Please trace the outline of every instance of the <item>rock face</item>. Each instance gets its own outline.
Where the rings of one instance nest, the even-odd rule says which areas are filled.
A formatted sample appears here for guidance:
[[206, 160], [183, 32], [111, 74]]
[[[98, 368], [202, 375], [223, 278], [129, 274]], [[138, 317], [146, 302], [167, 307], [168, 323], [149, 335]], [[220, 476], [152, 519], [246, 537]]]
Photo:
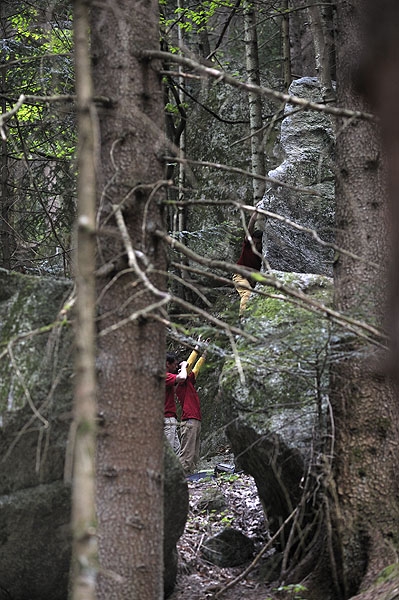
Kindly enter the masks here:
[[240, 565], [252, 558], [254, 551], [254, 545], [253, 541], [241, 532], [232, 528], [227, 528], [214, 536], [206, 540], [201, 548], [201, 555], [212, 563], [221, 567], [232, 567]]
[[[330, 359], [329, 343], [332, 336], [330, 323], [317, 313], [291, 303], [288, 296], [283, 300], [284, 294], [279, 293], [279, 298], [252, 295], [244, 325], [246, 332], [259, 336], [258, 345], [249, 345], [244, 337], [236, 341], [240, 365], [234, 357], [225, 361], [220, 381], [220, 392], [225, 412], [226, 432], [238, 466], [254, 478], [273, 534], [299, 503], [305, 486], [309, 483], [310, 470], [317, 468], [327, 430], [328, 414], [328, 367]], [[332, 291], [331, 279], [322, 276], [278, 272], [278, 279], [287, 288], [306, 294], [312, 302], [329, 304]], [[275, 289], [261, 288], [265, 293], [275, 295]]]
[[69, 526], [70, 506], [70, 486], [63, 481], [65, 456], [71, 413], [71, 337], [68, 329], [59, 325], [49, 326], [57, 321], [57, 317], [72, 288], [69, 281], [26, 276], [0, 270], [0, 340], [9, 342], [8, 350], [1, 359], [0, 413], [2, 418], [0, 437], [0, 586], [7, 591], [12, 599], [25, 600], [66, 600], [71, 547]]
[[164, 496], [164, 589], [165, 597], [168, 597], [173, 591], [176, 580], [178, 564], [178, 557], [176, 544], [183, 532], [187, 518], [189, 506], [189, 495], [187, 483], [181, 464], [177, 457], [170, 447], [169, 443], [165, 442], [165, 451], [164, 455], [165, 467]]
[[[278, 142], [274, 143], [274, 133], [265, 141], [269, 143], [273, 139], [275, 158], [271, 160], [272, 148], [265, 147], [266, 163], [278, 165], [268, 172], [268, 176], [285, 185], [269, 184], [263, 199], [264, 208], [298, 224], [304, 228], [315, 230], [324, 241], [332, 242], [334, 238], [334, 182], [333, 163], [335, 144], [335, 135], [333, 122], [329, 116], [320, 112], [308, 111], [287, 103], [285, 107]], [[240, 175], [213, 169], [198, 171], [195, 188], [199, 200], [215, 200], [215, 205], [199, 206], [189, 211], [187, 228], [177, 238], [200, 255], [213, 259], [235, 262], [238, 258], [242, 240], [242, 220], [237, 207], [218, 205], [217, 200], [230, 200], [244, 204], [251, 204], [251, 182]], [[332, 250], [322, 246], [309, 234], [299, 231], [287, 223], [270, 218], [266, 227], [266, 255], [273, 269], [286, 271], [332, 275]], [[206, 121], [190, 131], [188, 153], [202, 160], [250, 169], [250, 146], [246, 129], [234, 128], [222, 134], [216, 122], [212, 129]], [[318, 79], [314, 77], [305, 77], [292, 81], [288, 94], [316, 102], [323, 102]], [[233, 90], [229, 91], [222, 104], [226, 115], [232, 116], [238, 109], [245, 117], [246, 107]], [[213, 271], [212, 265], [204, 267], [196, 263], [196, 268], [203, 272], [200, 284], [205, 280], [207, 271]], [[234, 143], [242, 134], [243, 142], [239, 144]], [[233, 138], [225, 137], [233, 132]]]
[[[0, 571], [0, 597], [15, 600], [67, 600], [68, 584], [71, 551], [70, 522], [71, 489], [64, 479], [65, 462], [71, 417], [72, 393], [72, 338], [70, 329], [62, 324], [62, 309], [71, 291], [70, 281], [33, 277], [0, 270], [0, 341], [9, 343], [7, 349], [2, 351], [0, 365]], [[176, 580], [177, 566], [176, 542], [183, 531], [188, 511], [188, 493], [187, 484], [179, 461], [166, 443], [165, 447], [164, 518], [164, 584], [166, 597], [172, 591]]]
[[[266, 192], [263, 201], [264, 208], [300, 225], [304, 228], [317, 231], [320, 238], [331, 243], [334, 238], [334, 178], [332, 168], [332, 163], [334, 148], [334, 130], [330, 117], [320, 112], [309, 111], [287, 104], [281, 126], [280, 147], [283, 159], [281, 164], [269, 172], [268, 176], [292, 187], [270, 186]], [[302, 232], [285, 222], [269, 218], [266, 227], [266, 255], [272, 269], [290, 272], [315, 273], [331, 275], [333, 254], [331, 248], [320, 245], [311, 234]], [[317, 102], [322, 102], [318, 78], [305, 77], [294, 81], [289, 88], [289, 94]]]

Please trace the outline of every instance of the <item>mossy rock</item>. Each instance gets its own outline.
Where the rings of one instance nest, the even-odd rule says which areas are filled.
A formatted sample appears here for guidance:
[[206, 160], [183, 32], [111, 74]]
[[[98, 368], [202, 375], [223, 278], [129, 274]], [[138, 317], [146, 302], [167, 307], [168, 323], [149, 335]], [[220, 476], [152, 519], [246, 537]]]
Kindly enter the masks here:
[[65, 343], [66, 337], [71, 337], [69, 325], [58, 316], [72, 289], [71, 281], [44, 277], [29, 276], [0, 269], [0, 346], [1, 350], [0, 371], [0, 414], [20, 409], [29, 403], [39, 408], [46, 401], [51, 401], [51, 396], [62, 377], [63, 371], [70, 371], [70, 344]]
[[[332, 334], [329, 320], [319, 311], [310, 310], [291, 301], [289, 296], [271, 287], [262, 287], [257, 284], [262, 295], [252, 295], [245, 316], [244, 331], [258, 337], [258, 344], [251, 343], [243, 336], [236, 340], [238, 356], [231, 356], [225, 361], [220, 380], [220, 391], [222, 395], [226, 421], [239, 417], [258, 432], [278, 430], [280, 435], [284, 431], [287, 445], [303, 447], [308, 446], [316, 420], [323, 417], [328, 390], [329, 342]], [[302, 292], [311, 300], [327, 306], [331, 301], [332, 283], [329, 278], [318, 275], [275, 272], [276, 276], [283, 285]]]

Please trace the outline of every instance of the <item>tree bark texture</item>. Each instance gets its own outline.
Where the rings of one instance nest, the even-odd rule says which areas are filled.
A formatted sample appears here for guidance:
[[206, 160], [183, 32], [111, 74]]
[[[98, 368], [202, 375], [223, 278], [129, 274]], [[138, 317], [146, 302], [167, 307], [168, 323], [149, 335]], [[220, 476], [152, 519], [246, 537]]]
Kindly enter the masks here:
[[98, 204], [98, 345], [99, 429], [97, 455], [97, 501], [99, 537], [100, 574], [97, 594], [100, 600], [153, 600], [163, 598], [163, 427], [165, 336], [163, 325], [151, 317], [159, 305], [166, 304], [165, 281], [166, 257], [162, 245], [154, 239], [153, 232], [163, 226], [161, 212], [164, 138], [163, 97], [157, 62], [142, 60], [141, 51], [159, 48], [158, 3], [154, 0], [118, 0], [92, 7], [92, 35], [93, 73], [96, 96], [110, 98], [99, 110], [101, 144]]
[[[395, 390], [383, 369], [384, 352], [376, 346], [349, 333], [339, 332], [334, 350], [335, 359], [331, 371], [331, 397], [334, 415], [335, 443], [335, 463], [334, 472], [336, 487], [334, 558], [342, 597], [347, 598], [369, 583], [383, 567], [394, 561], [397, 549], [397, 525], [399, 521], [398, 456], [399, 423]], [[345, 313], [380, 326], [384, 324], [388, 288], [387, 271], [389, 252], [387, 213], [386, 171], [379, 141], [379, 132], [375, 123], [354, 119], [337, 121], [336, 224], [336, 244], [357, 253], [361, 259], [355, 260], [341, 254], [337, 255], [334, 268], [335, 294], [335, 308]], [[338, 14], [337, 71], [337, 91], [338, 105], [354, 110], [369, 111], [369, 107], [354, 87], [355, 68], [361, 53], [361, 23], [363, 4], [362, 0], [339, 0], [337, 4]]]
[[399, 40], [397, 33], [399, 26], [399, 4], [394, 0], [385, 0], [377, 4], [369, 0], [365, 7], [365, 14], [366, 18], [363, 54], [357, 79], [359, 87], [370, 101], [380, 119], [382, 140], [388, 166], [389, 199], [392, 248], [392, 261], [390, 277], [391, 296], [388, 317], [388, 328], [391, 336], [392, 350], [390, 361], [390, 370], [397, 381], [399, 377], [399, 279], [397, 274], [399, 261], [399, 239], [397, 233], [399, 226], [399, 124], [396, 117], [397, 111], [397, 100], [399, 93]]
[[[1, 182], [0, 195], [1, 215], [0, 230], [1, 252], [1, 267], [7, 269], [11, 269], [12, 237], [12, 229], [10, 221], [12, 200], [11, 195], [11, 186], [9, 185], [10, 169], [8, 158], [8, 144], [7, 139], [1, 138], [2, 149], [0, 162]], [[10, 29], [6, 8], [3, 2], [0, 7], [0, 15], [1, 37], [7, 39]], [[1, 88], [4, 95], [1, 97], [1, 112], [4, 114], [7, 110], [6, 94], [7, 90], [6, 65], [3, 65], [1, 72]]]
[[74, 456], [72, 496], [73, 562], [71, 587], [73, 600], [94, 600], [97, 569], [97, 550], [95, 498], [95, 477], [96, 419], [97, 410], [96, 397], [95, 352], [95, 222], [96, 192], [95, 169], [95, 121], [88, 34], [89, 26], [88, 8], [85, 0], [75, 0], [74, 9], [74, 38], [76, 85], [78, 116], [78, 198], [77, 244], [75, 275], [77, 293], [75, 339], [76, 352], [75, 358], [74, 417], [73, 428]]
[[295, 0], [295, 3], [290, 0], [289, 5], [292, 10], [289, 15], [289, 29], [291, 57], [291, 71], [293, 79], [305, 76], [316, 76], [315, 64], [314, 47], [311, 30], [309, 24], [308, 14], [306, 8], [309, 3], [305, 0]]
[[290, 33], [290, 27], [289, 4], [288, 0], [283, 0], [282, 5], [282, 10], [283, 12], [281, 28], [282, 42], [283, 70], [283, 76], [284, 88], [287, 92], [292, 80], [291, 69]]
[[308, 10], [310, 17], [310, 22], [315, 50], [316, 70], [318, 74], [323, 99], [328, 100], [334, 99], [334, 94], [331, 76], [332, 69], [331, 64], [331, 44], [328, 44], [328, 40], [321, 8], [317, 3], [308, 6]]
[[[251, 156], [252, 172], [254, 176], [265, 177], [265, 167], [264, 144], [262, 126], [262, 97], [258, 94], [249, 92], [248, 96], [249, 100], [250, 131], [251, 135]], [[257, 36], [256, 15], [254, 7], [246, 5], [244, 11], [245, 50], [247, 77], [248, 82], [260, 86], [260, 78]], [[265, 182], [255, 177], [253, 179], [253, 202], [255, 206], [262, 199], [265, 191]]]

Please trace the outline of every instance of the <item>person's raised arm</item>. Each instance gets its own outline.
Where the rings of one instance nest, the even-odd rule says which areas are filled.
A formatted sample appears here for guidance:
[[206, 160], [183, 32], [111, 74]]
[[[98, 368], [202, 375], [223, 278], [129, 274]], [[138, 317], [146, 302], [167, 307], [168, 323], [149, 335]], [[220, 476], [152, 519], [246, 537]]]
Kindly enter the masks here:
[[[196, 378], [197, 378], [199, 372], [206, 361], [207, 347], [206, 345], [201, 356], [193, 368], [193, 372]], [[204, 344], [209, 344], [210, 339], [206, 339], [208, 340], [205, 340]]]
[[[257, 213], [255, 212], [253, 212], [249, 221], [247, 229], [248, 229], [248, 233], [251, 235], [249, 236], [253, 236], [255, 222], [256, 222]], [[248, 237], [248, 234], [247, 235], [246, 237]]]
[[186, 380], [187, 378], [187, 361], [182, 361], [180, 364], [180, 368], [178, 373], [176, 376], [176, 383], [180, 383]]
[[187, 360], [187, 375], [189, 375], [193, 369], [195, 363], [200, 353], [200, 349], [201, 333], [198, 338], [198, 341], [194, 349], [190, 354]]
[[[253, 211], [248, 224], [247, 230], [251, 237], [253, 236], [255, 224], [256, 220], [259, 218], [259, 214], [255, 211]], [[261, 208], [262, 204], [262, 201], [261, 201], [257, 203], [255, 208]], [[248, 237], [248, 234], [245, 236]]]

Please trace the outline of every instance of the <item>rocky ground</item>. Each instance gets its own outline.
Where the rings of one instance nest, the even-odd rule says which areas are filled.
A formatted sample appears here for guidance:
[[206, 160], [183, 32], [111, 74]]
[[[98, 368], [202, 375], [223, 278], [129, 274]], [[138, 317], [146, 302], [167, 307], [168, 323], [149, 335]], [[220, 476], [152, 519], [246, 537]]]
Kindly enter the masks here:
[[[250, 600], [280, 600], [286, 597], [295, 598], [276, 591], [275, 587], [262, 581], [262, 566], [268, 553], [258, 556], [268, 541], [267, 528], [254, 481], [251, 477], [242, 473], [221, 472], [215, 476], [214, 465], [222, 463], [213, 461], [213, 464], [202, 464], [200, 470], [209, 475], [194, 481], [188, 481], [190, 496], [190, 509], [185, 530], [178, 543], [179, 561], [179, 569], [176, 587], [169, 600], [194, 600], [205, 599], [238, 600], [244, 598]], [[221, 567], [211, 563], [204, 555], [205, 541], [226, 528], [233, 528], [242, 532], [254, 542], [254, 552], [252, 558], [239, 566], [231, 567]], [[233, 465], [230, 456], [223, 456], [223, 465]]]
[[[310, 590], [300, 585], [279, 586], [275, 583], [270, 583], [263, 573], [270, 573], [264, 564], [273, 551], [269, 546], [268, 530], [253, 478], [242, 473], [220, 473], [215, 476], [215, 464], [233, 465], [233, 456], [227, 455], [217, 457], [208, 463], [203, 462], [199, 469], [209, 475], [193, 481], [188, 481], [190, 497], [190, 508], [185, 530], [178, 543], [179, 561], [179, 569], [175, 590], [168, 600], [305, 600], [313, 596]], [[203, 551], [207, 540], [227, 527], [233, 528], [240, 531], [254, 541], [253, 557], [238, 566], [226, 568], [211, 563], [204, 555]], [[377, 586], [373, 586], [362, 594], [353, 597], [352, 600], [392, 600], [399, 599], [396, 568], [391, 578]]]

